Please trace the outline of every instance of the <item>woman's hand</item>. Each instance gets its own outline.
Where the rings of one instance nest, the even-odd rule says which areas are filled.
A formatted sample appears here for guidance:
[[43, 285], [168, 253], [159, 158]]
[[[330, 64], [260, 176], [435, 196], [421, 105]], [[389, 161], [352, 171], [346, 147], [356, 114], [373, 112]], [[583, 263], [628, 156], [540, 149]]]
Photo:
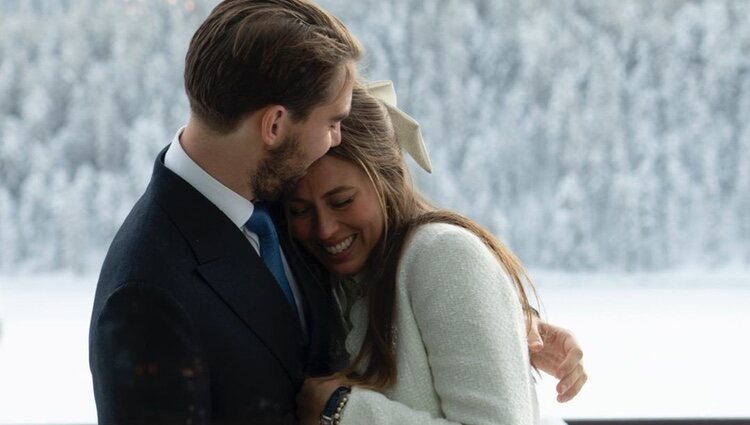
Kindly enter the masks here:
[[343, 385], [349, 385], [347, 380], [343, 375], [335, 374], [326, 377], [312, 378], [307, 378], [303, 384], [301, 389], [297, 397], [298, 417], [300, 421], [300, 425], [318, 425], [320, 422], [320, 416], [328, 400], [334, 391], [339, 387]]

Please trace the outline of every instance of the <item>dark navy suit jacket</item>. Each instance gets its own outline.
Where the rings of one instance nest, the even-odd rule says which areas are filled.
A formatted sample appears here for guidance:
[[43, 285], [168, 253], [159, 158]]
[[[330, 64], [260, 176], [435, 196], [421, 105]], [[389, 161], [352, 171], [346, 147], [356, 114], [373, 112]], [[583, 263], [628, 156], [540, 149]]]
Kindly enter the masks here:
[[123, 224], [112, 243], [103, 265], [96, 293], [90, 327], [90, 366], [93, 377], [99, 424], [240, 424], [297, 424], [295, 398], [305, 376], [327, 374], [342, 366], [345, 358], [342, 329], [329, 290], [287, 243], [283, 243], [288, 260], [303, 293], [309, 336], [305, 338], [292, 310], [270, 272], [240, 230], [214, 205], [191, 186], [163, 165], [163, 150], [157, 159], [150, 184]]

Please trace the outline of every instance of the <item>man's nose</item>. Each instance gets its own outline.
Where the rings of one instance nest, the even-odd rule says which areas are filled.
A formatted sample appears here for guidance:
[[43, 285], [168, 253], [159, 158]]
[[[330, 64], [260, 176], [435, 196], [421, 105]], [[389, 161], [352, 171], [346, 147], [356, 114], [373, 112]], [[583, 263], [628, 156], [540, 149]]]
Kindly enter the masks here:
[[333, 130], [331, 137], [332, 135], [331, 146], [334, 147], [340, 145], [341, 141], [341, 134], [340, 123], [336, 124], [336, 128], [334, 132]]

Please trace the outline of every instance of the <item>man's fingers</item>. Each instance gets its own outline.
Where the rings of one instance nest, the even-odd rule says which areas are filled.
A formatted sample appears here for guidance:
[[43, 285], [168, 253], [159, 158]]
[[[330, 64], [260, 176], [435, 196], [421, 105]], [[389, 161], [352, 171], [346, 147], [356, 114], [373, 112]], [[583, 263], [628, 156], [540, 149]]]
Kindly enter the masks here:
[[573, 348], [568, 354], [556, 371], [555, 375], [558, 379], [562, 379], [563, 377], [567, 376], [576, 369], [574, 368], [581, 366], [582, 368], [581, 362], [583, 355], [582, 351], [578, 348]]
[[533, 315], [530, 328], [527, 336], [529, 352], [533, 353], [537, 353], [542, 351], [544, 347], [544, 344], [542, 336], [540, 332], [540, 323], [539, 318]]
[[566, 375], [561, 378], [556, 387], [558, 394], [562, 394], [566, 392], [577, 381], [579, 377], [583, 375], [584, 373], [582, 365], [578, 365], [573, 371]]
[[582, 364], [578, 364], [571, 373], [565, 376], [558, 384], [556, 388], [558, 393], [558, 401], [562, 403], [568, 401], [577, 395], [580, 390], [587, 380], [587, 376]]
[[587, 380], [587, 375], [583, 372], [578, 378], [573, 385], [564, 392], [560, 394], [558, 394], [557, 398], [558, 402], [563, 403], [569, 401], [575, 397], [580, 391]]
[[536, 329], [532, 329], [528, 336], [528, 348], [531, 353], [537, 353], [541, 352], [544, 348], [544, 343], [540, 335]]

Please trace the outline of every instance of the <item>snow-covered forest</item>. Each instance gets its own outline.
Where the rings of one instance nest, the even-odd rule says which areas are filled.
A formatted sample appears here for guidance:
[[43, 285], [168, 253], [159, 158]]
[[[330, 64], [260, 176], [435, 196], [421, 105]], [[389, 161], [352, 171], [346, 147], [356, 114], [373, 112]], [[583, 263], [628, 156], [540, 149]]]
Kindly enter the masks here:
[[[432, 176], [415, 169], [418, 184], [434, 201], [472, 216], [500, 235], [529, 266], [571, 270], [648, 270], [687, 267], [713, 267], [731, 263], [750, 263], [750, 2], [739, 0], [672, 1], [628, 0], [320, 0], [321, 4], [342, 19], [368, 49], [361, 73], [372, 79], [394, 79], [401, 107], [421, 122], [435, 168]], [[95, 271], [111, 238], [148, 181], [155, 156], [187, 119], [188, 109], [182, 85], [183, 59], [192, 32], [217, 2], [194, 0], [0, 0], [0, 271], [34, 271], [66, 268]]]

